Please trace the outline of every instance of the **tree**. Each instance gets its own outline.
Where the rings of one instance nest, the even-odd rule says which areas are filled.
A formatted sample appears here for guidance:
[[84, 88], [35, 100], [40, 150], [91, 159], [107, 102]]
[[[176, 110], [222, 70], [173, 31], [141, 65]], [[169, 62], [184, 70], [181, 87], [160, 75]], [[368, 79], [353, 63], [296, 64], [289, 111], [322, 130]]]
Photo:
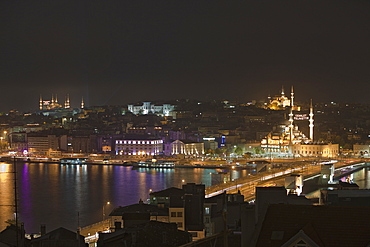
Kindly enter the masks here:
[[242, 148], [238, 146], [238, 148], [237, 146], [234, 150], [234, 153], [241, 156], [241, 154], [242, 156], [244, 152]]
[[262, 154], [265, 152], [260, 148], [262, 147], [253, 147], [253, 150], [255, 154]]
[[224, 148], [217, 148], [215, 151], [216, 154], [219, 155], [224, 155], [226, 153], [226, 149]]

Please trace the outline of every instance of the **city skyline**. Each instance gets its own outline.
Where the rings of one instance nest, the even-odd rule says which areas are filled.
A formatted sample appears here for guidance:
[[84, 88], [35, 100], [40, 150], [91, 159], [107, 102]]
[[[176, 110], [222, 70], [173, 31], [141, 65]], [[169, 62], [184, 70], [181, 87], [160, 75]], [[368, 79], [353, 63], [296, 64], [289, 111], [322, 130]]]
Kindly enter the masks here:
[[279, 1], [245, 1], [225, 2], [221, 1], [187, 2], [174, 1], [170, 3], [161, 1], [124, 2], [120, 1], [102, 2], [33, 2], [19, 3], [1, 3], [0, 26], [4, 37], [0, 44], [0, 81], [4, 91], [0, 100], [0, 112], [15, 109], [22, 111], [32, 111], [38, 108], [37, 100], [40, 94], [48, 96], [54, 93], [61, 95], [71, 94], [71, 102], [75, 102], [77, 107], [83, 96], [86, 105], [120, 105], [139, 101], [184, 98], [209, 100], [218, 99], [261, 100], [270, 95], [278, 94], [282, 84], [287, 89], [293, 84], [301, 100], [319, 102], [329, 101], [370, 103], [367, 94], [370, 73], [366, 66], [370, 63], [369, 48], [370, 34], [368, 26], [370, 4], [365, 1], [319, 1], [301, 2]]

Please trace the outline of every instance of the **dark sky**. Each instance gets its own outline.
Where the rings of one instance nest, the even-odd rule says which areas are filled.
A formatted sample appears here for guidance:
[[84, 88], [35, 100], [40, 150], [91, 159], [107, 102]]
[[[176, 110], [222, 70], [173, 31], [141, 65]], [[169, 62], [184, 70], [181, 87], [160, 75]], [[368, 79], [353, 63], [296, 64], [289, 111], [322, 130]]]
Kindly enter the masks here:
[[370, 1], [341, 0], [299, 1], [256, 0], [246, 1], [229, 0], [219, 1], [163, 0], [69, 1], [0, 1], [0, 80], [1, 84], [0, 111], [6, 111], [14, 108], [24, 111], [37, 110], [39, 95], [50, 100], [52, 94], [58, 94], [59, 101], [63, 101], [66, 94], [70, 94], [73, 107], [77, 107], [82, 96], [89, 105], [120, 104], [137, 101], [181, 98], [206, 99], [237, 99], [244, 101], [263, 98], [270, 94], [278, 94], [282, 84], [287, 89], [294, 84], [297, 100], [305, 101], [311, 98], [315, 101], [363, 102], [370, 103]]

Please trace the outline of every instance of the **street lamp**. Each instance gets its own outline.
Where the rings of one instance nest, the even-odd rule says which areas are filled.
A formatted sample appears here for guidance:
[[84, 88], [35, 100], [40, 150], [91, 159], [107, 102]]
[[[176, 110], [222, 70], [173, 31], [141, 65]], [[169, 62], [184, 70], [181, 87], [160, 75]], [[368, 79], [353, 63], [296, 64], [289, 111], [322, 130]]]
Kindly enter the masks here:
[[182, 188], [182, 186], [185, 182], [185, 180], [183, 178], [181, 181], [180, 188]]
[[150, 196], [150, 194], [151, 194], [153, 190], [151, 189], [149, 189], [149, 202], [151, 197]]
[[105, 219], [105, 205], [109, 205], [111, 203], [109, 201], [104, 204], [103, 205], [102, 209], [103, 213], [103, 222]]

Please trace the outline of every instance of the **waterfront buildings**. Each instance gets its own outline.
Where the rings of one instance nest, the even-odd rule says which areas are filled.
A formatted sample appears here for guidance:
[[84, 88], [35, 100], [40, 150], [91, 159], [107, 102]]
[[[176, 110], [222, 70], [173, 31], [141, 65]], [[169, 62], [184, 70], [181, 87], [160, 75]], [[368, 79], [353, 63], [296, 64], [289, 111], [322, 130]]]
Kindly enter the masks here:
[[174, 155], [196, 156], [199, 156], [204, 154], [204, 143], [196, 142], [189, 140], [176, 140], [171, 143], [171, 154]]
[[[169, 112], [179, 112], [177, 117], [167, 116], [161, 111], [172, 107], [157, 108], [153, 106], [164, 106], [164, 104], [147, 102], [138, 105], [135, 112], [130, 112], [122, 106], [105, 106], [87, 107], [83, 104], [78, 108], [72, 108], [67, 96], [64, 104], [60, 103], [54, 94], [51, 100], [40, 99], [40, 107], [36, 113], [23, 114], [13, 111], [6, 115], [1, 115], [0, 131], [8, 133], [2, 139], [2, 150], [7, 149], [21, 153], [28, 148], [27, 138], [18, 138], [24, 133], [37, 132], [41, 135], [67, 135], [67, 142], [59, 142], [59, 149], [53, 151], [80, 153], [95, 153], [116, 154], [116, 140], [122, 140], [128, 135], [135, 135], [150, 136], [155, 139], [163, 141], [163, 155], [168, 156], [178, 155], [183, 156], [202, 156], [205, 152], [208, 156], [224, 156], [237, 157], [247, 154], [251, 157], [257, 156], [262, 157], [278, 156], [283, 157], [303, 156], [312, 157], [316, 156], [333, 157], [344, 150], [346, 154], [351, 154], [352, 144], [358, 156], [369, 152], [367, 146], [369, 142], [370, 124], [366, 117], [370, 111], [366, 106], [350, 105], [340, 105], [333, 102], [329, 104], [315, 104], [315, 112], [312, 104], [303, 103], [294, 101], [294, 93], [290, 92], [290, 97], [285, 93], [280, 96], [280, 103], [281, 109], [267, 108], [259, 102], [249, 104], [234, 102], [230, 104], [225, 101], [203, 101], [177, 100], [169, 105], [178, 108]], [[197, 143], [204, 142], [204, 149]], [[254, 145], [259, 142], [259, 146]]]
[[339, 144], [326, 143], [322, 142], [310, 142], [306, 143], [302, 142], [300, 143], [296, 143], [298, 144], [292, 146], [292, 151], [294, 155], [294, 156], [301, 157], [315, 157], [332, 158], [338, 156], [339, 152]]
[[40, 155], [44, 156], [47, 155], [54, 156], [56, 151], [60, 150], [59, 147], [59, 138], [55, 135], [48, 135], [28, 134], [27, 137], [27, 145], [28, 153], [31, 155]]
[[163, 140], [150, 137], [149, 137], [141, 136], [143, 137], [132, 138], [128, 138], [117, 140], [116, 140], [115, 144], [116, 146], [115, 151], [116, 155], [132, 155], [136, 156], [157, 155], [163, 152]]

